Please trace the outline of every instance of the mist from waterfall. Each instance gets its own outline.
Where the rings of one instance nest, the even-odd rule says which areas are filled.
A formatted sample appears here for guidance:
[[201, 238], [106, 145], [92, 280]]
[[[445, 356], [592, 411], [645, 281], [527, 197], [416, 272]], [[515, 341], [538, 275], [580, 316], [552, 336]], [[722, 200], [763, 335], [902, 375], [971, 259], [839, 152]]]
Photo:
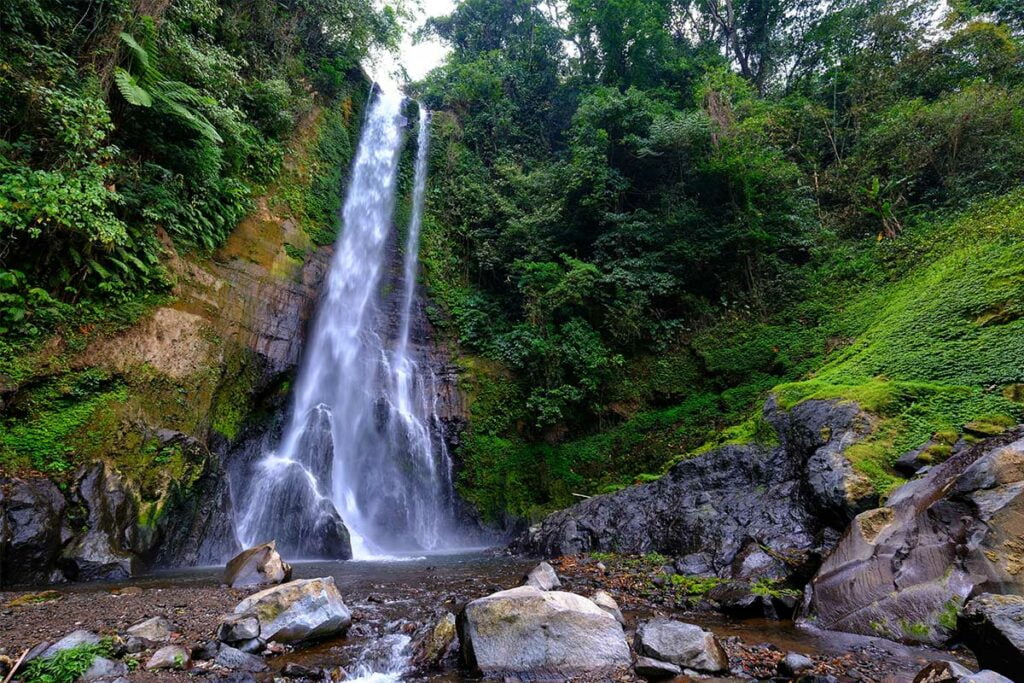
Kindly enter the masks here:
[[[401, 551], [433, 550], [456, 545], [450, 458], [440, 434], [436, 411], [437, 379], [410, 341], [416, 295], [419, 237], [427, 175], [429, 113], [420, 107], [411, 214], [400, 275], [387, 273], [395, 251], [392, 226], [399, 161], [404, 141], [403, 99], [398, 93], [378, 92], [369, 106], [342, 214], [341, 231], [323, 296], [295, 386], [292, 410], [277, 449], [264, 455], [251, 470], [246, 493], [239, 500], [238, 536], [246, 546], [275, 538], [285, 557], [347, 557], [349, 531], [353, 558], [370, 558]], [[392, 293], [383, 290], [396, 279], [402, 284]]]

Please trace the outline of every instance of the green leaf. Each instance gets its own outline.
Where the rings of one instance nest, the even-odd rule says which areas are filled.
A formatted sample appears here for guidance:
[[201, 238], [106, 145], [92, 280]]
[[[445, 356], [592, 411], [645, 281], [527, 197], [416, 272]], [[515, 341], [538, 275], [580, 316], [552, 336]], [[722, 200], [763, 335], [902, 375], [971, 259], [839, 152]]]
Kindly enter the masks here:
[[132, 35], [122, 31], [119, 35], [121, 41], [125, 43], [130, 49], [144, 71], [149, 68], [149, 56], [147, 51], [136, 40]]
[[152, 107], [152, 97], [138, 82], [132, 75], [122, 68], [115, 69], [114, 79], [119, 91], [127, 102], [135, 106]]

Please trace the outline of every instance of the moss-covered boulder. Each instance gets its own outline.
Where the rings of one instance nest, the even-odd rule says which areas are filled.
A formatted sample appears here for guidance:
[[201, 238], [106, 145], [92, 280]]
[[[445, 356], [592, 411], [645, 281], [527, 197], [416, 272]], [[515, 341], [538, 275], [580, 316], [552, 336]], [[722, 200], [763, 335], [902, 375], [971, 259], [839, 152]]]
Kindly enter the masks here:
[[63, 578], [55, 566], [67, 531], [64, 522], [66, 502], [60, 490], [49, 480], [42, 478], [24, 478], [0, 477], [0, 586], [27, 583], [42, 583]]
[[253, 614], [260, 622], [260, 638], [266, 641], [276, 641], [280, 643], [295, 643], [344, 634], [352, 623], [352, 616], [335, 584], [333, 577], [293, 581], [258, 592], [238, 604], [234, 610], [235, 614]]
[[470, 602], [459, 616], [458, 626], [463, 662], [468, 668], [488, 674], [558, 672], [562, 674], [608, 671], [628, 667], [631, 661], [629, 649], [621, 626], [613, 617], [589, 599], [562, 591], [546, 591], [527, 585], [493, 594]]
[[877, 495], [846, 459], [846, 450], [870, 432], [871, 418], [854, 402], [811, 400], [784, 411], [772, 399], [764, 407], [765, 420], [777, 430], [779, 445], [757, 444], [726, 445], [678, 463], [662, 478], [609, 494], [594, 497], [549, 516], [518, 540], [517, 548], [550, 556], [597, 551], [644, 554], [652, 551], [677, 556], [688, 574], [752, 580], [797, 577], [804, 581], [816, 571], [820, 558], [829, 552], [851, 518], [877, 503]]
[[959, 609], [970, 596], [980, 592], [1024, 593], [1024, 443], [1024, 426], [955, 453], [951, 458], [893, 492], [886, 506], [860, 514], [812, 581], [813, 596], [812, 609], [818, 624], [823, 628], [890, 637], [906, 641], [942, 644], [954, 636]]

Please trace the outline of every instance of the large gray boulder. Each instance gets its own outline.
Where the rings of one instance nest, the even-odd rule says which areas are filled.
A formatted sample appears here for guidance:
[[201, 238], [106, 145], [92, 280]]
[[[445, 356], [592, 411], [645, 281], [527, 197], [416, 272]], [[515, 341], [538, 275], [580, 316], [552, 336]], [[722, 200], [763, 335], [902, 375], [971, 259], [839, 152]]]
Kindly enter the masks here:
[[166, 645], [156, 650], [146, 663], [146, 670], [178, 669], [185, 670], [191, 663], [191, 651], [180, 645]]
[[548, 562], [541, 562], [527, 574], [524, 584], [533, 586], [541, 590], [552, 590], [561, 586], [561, 583], [553, 567]]
[[63, 544], [70, 533], [64, 521], [66, 501], [59, 489], [51, 481], [41, 478], [27, 479], [0, 477], [0, 549], [0, 587], [22, 583], [44, 584], [63, 577], [54, 569]]
[[1017, 595], [1000, 595], [984, 594], [972, 599], [966, 606], [958, 621], [959, 632], [962, 640], [975, 654], [981, 667], [993, 670], [1012, 678], [1021, 676], [1024, 672], [1024, 597]]
[[121, 662], [103, 657], [96, 656], [88, 668], [76, 681], [76, 683], [90, 683], [94, 681], [112, 681], [128, 674], [127, 666]]
[[262, 658], [254, 654], [248, 653], [229, 646], [222, 646], [213, 661], [218, 665], [233, 670], [254, 673], [266, 671], [269, 668]]
[[1024, 547], [1021, 543], [1024, 525], [1024, 429], [1019, 428], [999, 437], [960, 451], [941, 464], [893, 492], [884, 507], [860, 513], [812, 581], [813, 597], [810, 608], [822, 628], [942, 645], [953, 636], [957, 613], [968, 597], [983, 592], [1024, 593]]
[[166, 618], [157, 616], [159, 617], [153, 617], [142, 622], [138, 623], [127, 629], [128, 636], [137, 638], [152, 643], [167, 642], [170, 640], [175, 629], [174, 625]]
[[294, 643], [343, 634], [352, 623], [351, 614], [335, 584], [333, 577], [302, 580], [297, 580], [261, 591], [240, 602], [234, 610], [235, 614], [242, 615], [251, 614], [259, 620], [260, 636], [264, 641], [276, 641], [280, 643]]
[[871, 431], [872, 419], [853, 403], [812, 400], [782, 412], [771, 398], [765, 405], [764, 416], [773, 426], [781, 442], [777, 447], [754, 444], [724, 446], [678, 464], [657, 481], [589, 499], [547, 517], [516, 542], [516, 549], [551, 556], [599, 551], [630, 553], [660, 552], [681, 557], [685, 573], [749, 579], [780, 578], [796, 572], [809, 577], [854, 515], [877, 504], [877, 496], [862, 476], [856, 473], [844, 455], [846, 448]]
[[620, 624], [625, 625], [625, 620], [617, 602], [610, 594], [603, 590], [598, 590], [591, 596], [591, 600], [599, 607], [615, 618]]
[[728, 669], [728, 657], [724, 649], [714, 635], [696, 625], [668, 619], [655, 619], [643, 623], [637, 628], [635, 646], [639, 654], [682, 667], [710, 673], [717, 673]]
[[614, 618], [591, 601], [579, 595], [557, 591], [543, 591], [533, 586], [523, 586], [500, 592], [469, 602], [459, 616], [458, 627], [463, 663], [469, 668], [486, 674], [517, 673], [552, 673], [567, 674], [621, 669], [631, 665], [630, 653], [622, 628]]
[[70, 633], [37, 654], [38, 658], [43, 659], [48, 659], [63, 651], [76, 648], [85, 645], [98, 645], [101, 641], [101, 637], [95, 633], [84, 629], [80, 629]]
[[138, 542], [138, 513], [135, 496], [124, 478], [104, 463], [98, 462], [78, 470], [71, 500], [88, 511], [88, 527], [83, 533], [75, 537], [62, 553], [61, 566], [70, 578], [80, 581], [122, 579], [132, 576], [137, 566], [138, 556], [132, 551]]
[[282, 559], [276, 548], [274, 540], [242, 551], [228, 562], [225, 571], [225, 582], [232, 588], [283, 583], [291, 579], [292, 567]]

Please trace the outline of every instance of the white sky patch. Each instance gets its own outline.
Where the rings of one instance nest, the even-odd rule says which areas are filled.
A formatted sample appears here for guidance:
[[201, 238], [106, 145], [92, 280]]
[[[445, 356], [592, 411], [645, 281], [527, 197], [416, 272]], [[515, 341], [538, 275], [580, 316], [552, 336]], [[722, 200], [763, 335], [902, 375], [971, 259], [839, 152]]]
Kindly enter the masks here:
[[418, 7], [413, 7], [413, 20], [404, 23], [404, 34], [398, 53], [378, 53], [365, 65], [367, 70], [374, 79], [384, 87], [390, 89], [397, 88], [405, 82], [407, 78], [412, 81], [419, 80], [435, 67], [441, 64], [448, 52], [448, 48], [435, 39], [425, 40], [413, 45], [413, 35], [430, 17], [449, 15], [454, 9], [456, 0], [420, 0]]

